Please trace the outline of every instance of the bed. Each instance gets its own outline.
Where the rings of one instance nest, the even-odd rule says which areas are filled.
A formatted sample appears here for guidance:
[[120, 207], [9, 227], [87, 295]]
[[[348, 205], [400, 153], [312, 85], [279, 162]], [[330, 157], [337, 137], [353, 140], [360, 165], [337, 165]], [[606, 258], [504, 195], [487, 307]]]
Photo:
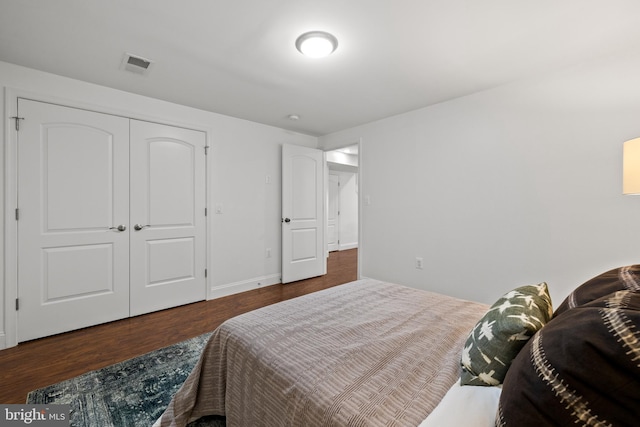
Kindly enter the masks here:
[[[492, 306], [376, 280], [364, 279], [276, 304], [229, 319], [214, 331], [193, 371], [154, 426], [183, 426], [206, 415], [224, 415], [228, 427], [241, 426], [493, 426], [498, 412], [499, 425], [522, 425], [512, 409], [523, 403], [512, 397], [519, 394], [521, 379], [517, 373], [508, 384], [506, 376], [512, 373], [511, 364], [544, 326], [555, 321], [546, 283], [522, 286], [507, 292]], [[504, 398], [508, 386], [510, 402]], [[528, 394], [540, 392], [533, 387]], [[630, 411], [637, 416], [637, 408]]]
[[359, 280], [253, 311], [228, 320], [214, 332], [193, 372], [161, 418], [161, 426], [183, 426], [188, 422], [210, 414], [226, 415], [227, 426], [272, 426], [355, 425], [418, 426], [437, 404], [459, 376], [459, 360], [462, 347], [469, 331], [487, 309], [485, 305], [373, 280]]

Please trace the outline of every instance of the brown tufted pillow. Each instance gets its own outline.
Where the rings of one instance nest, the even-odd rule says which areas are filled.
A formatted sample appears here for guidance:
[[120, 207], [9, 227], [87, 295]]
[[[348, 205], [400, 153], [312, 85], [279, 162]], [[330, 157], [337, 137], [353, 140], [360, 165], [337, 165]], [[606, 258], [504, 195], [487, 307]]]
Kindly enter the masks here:
[[591, 279], [575, 289], [557, 308], [554, 314], [555, 317], [570, 309], [595, 300], [616, 291], [626, 289], [640, 291], [640, 265], [631, 265], [610, 270]]
[[505, 378], [495, 425], [501, 427], [554, 426], [640, 426], [640, 292], [621, 290], [584, 304], [560, 314], [540, 330], [526, 345], [514, 360]]

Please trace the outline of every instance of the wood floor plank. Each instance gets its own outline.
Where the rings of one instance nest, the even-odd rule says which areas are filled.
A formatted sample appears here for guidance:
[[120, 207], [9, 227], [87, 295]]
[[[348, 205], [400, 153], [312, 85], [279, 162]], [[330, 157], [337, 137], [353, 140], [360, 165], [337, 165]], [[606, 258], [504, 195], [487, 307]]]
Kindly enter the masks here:
[[254, 309], [355, 280], [357, 276], [357, 249], [330, 253], [328, 264], [328, 273], [322, 276], [284, 285], [274, 285], [209, 301], [200, 302], [40, 339], [23, 343], [10, 349], [0, 350], [0, 404], [24, 404], [29, 391], [65, 380], [95, 369], [99, 369], [196, 336], [214, 329], [227, 319]]

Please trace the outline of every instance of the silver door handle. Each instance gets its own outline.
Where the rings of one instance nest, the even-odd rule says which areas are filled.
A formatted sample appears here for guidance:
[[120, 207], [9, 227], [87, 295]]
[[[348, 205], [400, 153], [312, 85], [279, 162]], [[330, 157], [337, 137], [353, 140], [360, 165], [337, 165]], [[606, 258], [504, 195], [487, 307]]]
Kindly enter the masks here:
[[126, 226], [124, 225], [119, 225], [116, 227], [110, 227], [109, 230], [116, 230], [120, 232], [122, 232], [126, 230]]
[[150, 226], [148, 223], [147, 225], [135, 224], [134, 227], [135, 230], [138, 231], [139, 231], [145, 228], [150, 227]]

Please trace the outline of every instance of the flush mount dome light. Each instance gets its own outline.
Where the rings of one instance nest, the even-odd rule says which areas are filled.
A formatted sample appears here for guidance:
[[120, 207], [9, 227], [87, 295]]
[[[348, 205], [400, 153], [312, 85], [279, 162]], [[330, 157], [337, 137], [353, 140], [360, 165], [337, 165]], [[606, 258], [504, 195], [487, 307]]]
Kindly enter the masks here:
[[297, 49], [306, 56], [314, 58], [318, 58], [328, 56], [337, 48], [338, 42], [335, 36], [329, 33], [321, 31], [312, 31], [303, 34], [298, 37], [295, 44]]

